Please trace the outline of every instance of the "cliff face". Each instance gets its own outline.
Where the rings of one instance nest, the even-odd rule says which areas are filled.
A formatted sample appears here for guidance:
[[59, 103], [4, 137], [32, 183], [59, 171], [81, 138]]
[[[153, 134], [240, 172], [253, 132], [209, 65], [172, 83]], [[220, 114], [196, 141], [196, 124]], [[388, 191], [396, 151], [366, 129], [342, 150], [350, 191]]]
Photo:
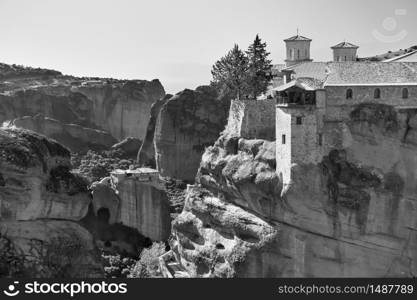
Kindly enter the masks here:
[[73, 124], [64, 124], [57, 120], [46, 117], [40, 114], [33, 116], [34, 117], [29, 116], [18, 118], [12, 121], [10, 125], [16, 127], [23, 128], [34, 131], [56, 140], [74, 152], [84, 152], [91, 150], [99, 151], [108, 149], [113, 145], [117, 143], [117, 140], [107, 132], [95, 129], [88, 128]]
[[281, 181], [275, 170], [281, 167], [275, 165], [274, 142], [240, 137], [236, 132], [226, 131], [214, 145], [208, 148], [203, 156], [198, 177], [199, 186], [189, 188], [184, 210], [173, 223], [173, 249], [178, 255], [185, 270], [195, 276], [279, 277], [294, 276], [318, 277], [339, 276], [345, 277], [354, 276], [417, 276], [417, 235], [416, 146], [414, 132], [416, 128], [416, 113], [412, 110], [396, 110], [388, 106], [367, 104], [356, 106], [346, 121], [337, 125], [341, 130], [342, 148], [332, 150], [317, 164], [295, 164], [292, 168], [292, 182], [288, 189], [283, 192]]
[[193, 182], [204, 150], [207, 146], [212, 145], [224, 128], [227, 120], [228, 101], [219, 99], [215, 90], [209, 87], [198, 87], [195, 91], [189, 90], [185, 90], [177, 94], [171, 98], [164, 104], [160, 110], [157, 121], [154, 136], [155, 155], [157, 168], [161, 173], [162, 176], [172, 177], [187, 181]]
[[35, 133], [19, 129], [1, 129], [0, 134], [0, 250], [1, 255], [0, 264], [1, 273], [5, 276], [64, 277], [98, 277], [103, 275], [99, 254], [90, 233], [76, 223], [87, 214], [88, 206], [90, 202], [87, 192], [86, 181], [70, 172], [70, 154], [68, 150], [57, 143]]
[[[66, 125], [75, 124], [84, 127], [106, 131], [115, 139], [120, 140], [130, 136], [143, 140], [148, 122], [152, 103], [165, 95], [164, 89], [158, 80], [149, 81], [141, 80], [126, 80], [77, 78], [63, 75], [56, 71], [18, 67], [0, 64], [0, 122], [9, 121], [19, 117], [28, 116], [34, 116], [40, 113], [46, 117], [54, 119]], [[85, 135], [95, 133], [90, 131]], [[100, 134], [96, 139], [101, 139]]]
[[151, 108], [150, 118], [147, 129], [146, 133], [145, 138], [137, 154], [137, 160], [139, 165], [154, 168], [156, 168], [155, 153], [154, 138], [158, 116], [160, 111], [163, 105], [173, 96], [169, 94], [154, 103]]
[[112, 172], [110, 177], [93, 184], [93, 208], [96, 215], [100, 215], [100, 212], [106, 211], [108, 223], [113, 224], [117, 223], [134, 229], [144, 236], [155, 241], [166, 241], [170, 234], [171, 223], [170, 212], [170, 206], [164, 184], [159, 177], [159, 173], [155, 170], [147, 168], [142, 168], [134, 170], [116, 170]]

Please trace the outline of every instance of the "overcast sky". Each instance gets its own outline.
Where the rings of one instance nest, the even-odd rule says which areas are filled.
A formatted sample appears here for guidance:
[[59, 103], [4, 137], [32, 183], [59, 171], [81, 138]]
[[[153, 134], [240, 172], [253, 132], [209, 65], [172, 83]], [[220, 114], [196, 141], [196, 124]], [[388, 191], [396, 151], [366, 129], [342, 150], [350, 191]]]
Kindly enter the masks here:
[[167, 92], [174, 93], [185, 88], [190, 88], [209, 83], [211, 65], [236, 43], [245, 49], [257, 33], [266, 41], [274, 63], [283, 63], [285, 54], [283, 39], [294, 35], [298, 26], [302, 35], [312, 38], [311, 56], [316, 61], [327, 61], [331, 59], [331, 51], [329, 47], [345, 39], [360, 46], [358, 56], [368, 56], [417, 44], [417, 0], [299, 0], [295, 1], [267, 0], [85, 0], [0, 0], [0, 62], [21, 64], [30, 66], [52, 68], [67, 74], [82, 76], [95, 76], [134, 79], [160, 79]]

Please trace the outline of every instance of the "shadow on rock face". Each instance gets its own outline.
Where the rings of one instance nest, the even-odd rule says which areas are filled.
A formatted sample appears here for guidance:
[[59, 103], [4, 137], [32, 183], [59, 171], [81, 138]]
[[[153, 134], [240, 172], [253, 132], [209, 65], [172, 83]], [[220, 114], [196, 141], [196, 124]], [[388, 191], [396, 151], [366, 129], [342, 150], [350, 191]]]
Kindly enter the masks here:
[[94, 213], [92, 205], [90, 205], [87, 216], [82, 219], [79, 223], [88, 230], [89, 230], [98, 242], [99, 247], [106, 251], [121, 254], [125, 256], [136, 257], [138, 256], [142, 248], [148, 247], [153, 243], [150, 239], [144, 236], [135, 229], [123, 225], [118, 223], [113, 224], [109, 224], [110, 214], [109, 210], [106, 208], [100, 208], [97, 212], [97, 217]]

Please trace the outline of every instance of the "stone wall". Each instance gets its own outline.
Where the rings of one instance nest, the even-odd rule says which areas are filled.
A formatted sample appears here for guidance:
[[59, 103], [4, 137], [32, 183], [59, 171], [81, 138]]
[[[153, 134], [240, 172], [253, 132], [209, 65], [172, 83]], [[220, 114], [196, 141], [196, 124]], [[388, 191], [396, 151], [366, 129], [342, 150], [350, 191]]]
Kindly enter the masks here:
[[268, 99], [266, 100], [232, 100], [230, 108], [228, 122], [226, 129], [228, 133], [248, 139], [263, 139], [272, 141], [275, 140], [275, 99]]
[[[326, 119], [331, 121], [338, 120], [348, 120], [350, 111], [355, 107], [353, 106], [363, 103], [383, 104], [397, 106], [417, 106], [417, 86], [408, 86], [409, 97], [406, 99], [402, 99], [402, 92], [403, 86], [342, 86], [344, 87], [336, 86], [326, 86], [327, 106]], [[381, 90], [381, 95], [380, 99], [374, 99], [374, 91], [377, 87]], [[353, 99], [346, 99], [346, 91], [348, 88], [352, 89]]]
[[278, 105], [276, 109], [276, 127], [277, 139], [276, 144], [277, 172], [281, 174], [284, 185], [289, 184], [291, 176], [291, 169], [293, 164], [315, 164], [320, 161], [327, 148], [327, 141], [324, 135], [324, 128], [323, 119], [324, 109], [320, 109], [313, 106], [280, 106]]

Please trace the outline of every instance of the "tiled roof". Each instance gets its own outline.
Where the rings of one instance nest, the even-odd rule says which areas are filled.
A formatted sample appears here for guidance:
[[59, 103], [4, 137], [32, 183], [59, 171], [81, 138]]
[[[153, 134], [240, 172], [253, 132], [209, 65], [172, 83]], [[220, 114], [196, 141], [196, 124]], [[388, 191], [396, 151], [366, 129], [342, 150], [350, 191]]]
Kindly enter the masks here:
[[407, 62], [417, 62], [417, 50], [398, 56], [382, 61], [384, 62], [392, 62], [396, 61]]
[[307, 63], [302, 63], [291, 66], [284, 69], [282, 71], [292, 72], [295, 79], [296, 78], [305, 77], [314, 78], [319, 80], [323, 80], [326, 79], [327, 75], [327, 63], [325, 62], [305, 62]]
[[357, 46], [351, 43], [346, 42], [342, 42], [338, 44], [331, 47], [331, 49], [344, 48], [359, 48], [359, 46]]
[[272, 69], [275, 70], [280, 71], [286, 67], [286, 65], [284, 64], [276, 64], [272, 66]]
[[290, 88], [295, 86], [307, 91], [314, 91], [318, 89], [321, 89], [323, 85], [323, 82], [319, 80], [313, 78], [309, 78], [303, 77], [305, 78], [298, 78], [290, 82], [273, 89], [273, 90], [278, 91], [284, 91]]
[[329, 73], [325, 85], [375, 85], [404, 84], [408, 83], [417, 84], [417, 63], [412, 63], [394, 62], [390, 63], [374, 62], [330, 62], [328, 66]]
[[417, 62], [392, 62], [388, 63], [382, 62], [308, 62], [291, 66], [283, 69], [282, 72], [291, 72], [294, 79], [307, 77], [315, 79], [319, 81], [324, 82], [324, 86], [333, 85], [385, 85], [408, 84], [417, 85]]
[[273, 75], [277, 75], [287, 66], [284, 64], [275, 64], [277, 65], [273, 65], [271, 69], [271, 74]]
[[312, 41], [312, 40], [306, 37], [298, 35], [294, 35], [296, 36], [293, 36], [284, 40], [285, 41]]

